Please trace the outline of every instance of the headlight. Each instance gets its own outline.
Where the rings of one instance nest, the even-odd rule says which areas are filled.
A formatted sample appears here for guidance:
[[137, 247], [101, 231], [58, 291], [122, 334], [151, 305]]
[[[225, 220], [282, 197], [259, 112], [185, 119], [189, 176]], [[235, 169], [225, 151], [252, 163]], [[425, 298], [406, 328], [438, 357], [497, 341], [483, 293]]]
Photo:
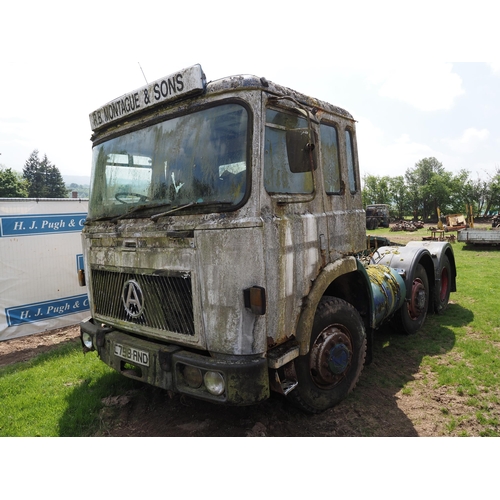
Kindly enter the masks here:
[[85, 348], [92, 350], [94, 349], [92, 336], [88, 333], [84, 332], [82, 334], [82, 342]]
[[203, 379], [201, 370], [198, 368], [192, 366], [186, 365], [183, 370], [183, 375], [186, 382], [188, 386], [193, 388], [197, 388], [201, 387]]
[[217, 372], [207, 371], [204, 375], [204, 382], [207, 389], [211, 394], [218, 396], [224, 393], [225, 389], [225, 384], [223, 376]]

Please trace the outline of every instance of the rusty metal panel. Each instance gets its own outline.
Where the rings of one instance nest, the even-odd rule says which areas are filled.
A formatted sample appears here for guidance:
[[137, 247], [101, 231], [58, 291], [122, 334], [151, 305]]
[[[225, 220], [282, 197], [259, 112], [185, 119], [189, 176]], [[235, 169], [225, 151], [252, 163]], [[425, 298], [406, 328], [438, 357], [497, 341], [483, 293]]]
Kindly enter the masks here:
[[464, 242], [467, 244], [490, 245], [496, 245], [500, 244], [500, 230], [492, 229], [494, 230], [486, 229], [465, 229], [458, 232], [458, 242]]

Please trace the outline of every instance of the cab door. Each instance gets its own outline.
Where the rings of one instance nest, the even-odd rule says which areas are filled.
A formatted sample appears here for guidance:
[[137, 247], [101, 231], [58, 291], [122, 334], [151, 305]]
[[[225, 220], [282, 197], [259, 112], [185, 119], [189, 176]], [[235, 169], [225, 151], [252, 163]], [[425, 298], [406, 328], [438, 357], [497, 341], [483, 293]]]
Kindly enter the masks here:
[[324, 119], [320, 124], [320, 153], [323, 176], [323, 185], [325, 196], [325, 208], [328, 224], [328, 245], [329, 261], [332, 262], [347, 254], [361, 251], [365, 246], [365, 214], [361, 207], [361, 195], [359, 177], [359, 172], [354, 128], [344, 120], [337, 121]]
[[269, 311], [267, 315], [269, 344], [280, 344], [294, 335], [303, 302], [326, 260], [327, 246], [327, 223], [321, 192], [322, 186], [318, 185], [317, 126], [307, 115], [307, 110], [290, 107], [268, 107], [264, 110], [265, 122], [264, 139], [262, 215], [265, 223], [266, 267], [267, 288], [272, 294], [269, 301]]

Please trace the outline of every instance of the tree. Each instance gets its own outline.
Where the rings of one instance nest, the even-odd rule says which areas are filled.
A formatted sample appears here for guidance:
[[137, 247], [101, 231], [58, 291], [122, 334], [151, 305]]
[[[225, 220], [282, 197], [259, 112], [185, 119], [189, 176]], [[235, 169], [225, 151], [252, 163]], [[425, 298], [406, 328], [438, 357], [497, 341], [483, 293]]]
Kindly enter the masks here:
[[46, 155], [44, 157], [41, 163], [42, 169], [46, 172], [47, 192], [46, 197], [53, 198], [63, 198], [67, 197], [67, 190], [63, 179], [61, 174], [59, 170], [55, 165], [51, 164]]
[[391, 205], [391, 214], [401, 219], [410, 214], [415, 218], [421, 217], [426, 222], [431, 216], [435, 218], [438, 206], [443, 215], [449, 214], [464, 213], [468, 206], [472, 206], [474, 217], [485, 216], [500, 209], [500, 168], [496, 167], [496, 173], [487, 180], [480, 179], [472, 180], [469, 171], [463, 169], [457, 174], [448, 173], [436, 158], [430, 157], [423, 159], [416, 163], [414, 169], [407, 169], [405, 176], [389, 177], [383, 177], [368, 175], [363, 178], [362, 200], [365, 207], [369, 204], [378, 203], [385, 203]]
[[403, 219], [405, 214], [411, 212], [411, 206], [408, 200], [408, 189], [404, 181], [404, 176], [397, 176], [389, 179], [389, 188], [394, 208], [398, 219]]
[[38, 150], [34, 150], [26, 162], [23, 171], [23, 177], [29, 182], [29, 197], [38, 198], [63, 198], [67, 197], [67, 191], [62, 177], [56, 166], [51, 163], [45, 154], [40, 162]]
[[485, 214], [489, 213], [493, 209], [497, 209], [500, 205], [500, 170], [497, 168], [496, 174], [493, 177], [488, 184], [485, 195], [486, 201]]
[[390, 204], [391, 199], [389, 185], [390, 181], [390, 177], [386, 176], [382, 177], [378, 176], [368, 175], [363, 178], [364, 186], [362, 195], [363, 199], [363, 204], [366, 206], [370, 204]]
[[459, 173], [451, 177], [450, 184], [450, 192], [448, 208], [449, 213], [461, 213], [465, 211], [467, 205], [472, 206], [476, 215], [479, 206], [481, 202], [478, 192], [475, 188], [478, 184], [473, 182], [469, 177], [470, 173], [465, 170], [461, 170]]
[[486, 215], [485, 208], [487, 202], [488, 182], [481, 179], [478, 179], [474, 181], [469, 179], [464, 187], [464, 195], [467, 203], [472, 204], [474, 208], [474, 216], [478, 217], [482, 215], [482, 214]]
[[424, 221], [432, 215], [436, 214], [436, 208], [446, 203], [449, 196], [449, 189], [446, 184], [449, 179], [450, 174], [446, 173], [441, 163], [433, 157], [423, 159], [416, 163], [413, 170], [407, 169], [405, 176], [408, 186], [412, 205], [412, 209], [416, 218], [420, 212]]
[[451, 213], [455, 211], [450, 212], [451, 186], [452, 174], [443, 170], [439, 173], [434, 173], [432, 174], [428, 183], [422, 187], [421, 191], [427, 211], [425, 215], [424, 220], [435, 215], [437, 216], [437, 209], [440, 208], [442, 213]]
[[24, 198], [28, 196], [28, 187], [27, 183], [18, 172], [13, 171], [11, 168], [6, 168], [0, 167], [0, 198], [14, 198], [19, 197]]
[[26, 180], [28, 184], [29, 188], [29, 196], [37, 198], [38, 197], [42, 197], [43, 179], [40, 170], [40, 161], [38, 157], [38, 150], [34, 150], [28, 159], [25, 163], [23, 170], [23, 176]]

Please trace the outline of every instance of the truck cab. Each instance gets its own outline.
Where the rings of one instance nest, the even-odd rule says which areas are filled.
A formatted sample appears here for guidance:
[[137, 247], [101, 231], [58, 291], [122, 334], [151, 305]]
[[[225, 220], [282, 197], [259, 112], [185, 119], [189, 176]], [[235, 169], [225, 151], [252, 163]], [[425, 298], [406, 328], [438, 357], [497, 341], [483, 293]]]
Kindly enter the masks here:
[[[242, 405], [256, 403], [269, 397], [270, 389], [282, 393], [306, 411], [318, 412], [339, 402], [353, 388], [361, 372], [366, 356], [367, 336], [379, 323], [371, 278], [358, 256], [366, 249], [365, 214], [362, 205], [354, 118], [347, 111], [253, 75], [237, 75], [208, 83], [200, 65], [191, 66], [108, 103], [91, 114], [93, 158], [89, 212], [82, 235], [92, 319], [81, 324], [83, 349], [96, 351], [103, 361], [126, 376], [178, 393], [183, 393], [213, 402]], [[389, 270], [395, 291], [383, 319], [393, 315], [406, 299], [405, 278]], [[425, 318], [435, 281], [432, 257], [428, 259], [429, 284], [419, 310]], [[426, 250], [414, 248], [411, 259]], [[454, 281], [454, 269], [450, 270], [450, 288]]]

